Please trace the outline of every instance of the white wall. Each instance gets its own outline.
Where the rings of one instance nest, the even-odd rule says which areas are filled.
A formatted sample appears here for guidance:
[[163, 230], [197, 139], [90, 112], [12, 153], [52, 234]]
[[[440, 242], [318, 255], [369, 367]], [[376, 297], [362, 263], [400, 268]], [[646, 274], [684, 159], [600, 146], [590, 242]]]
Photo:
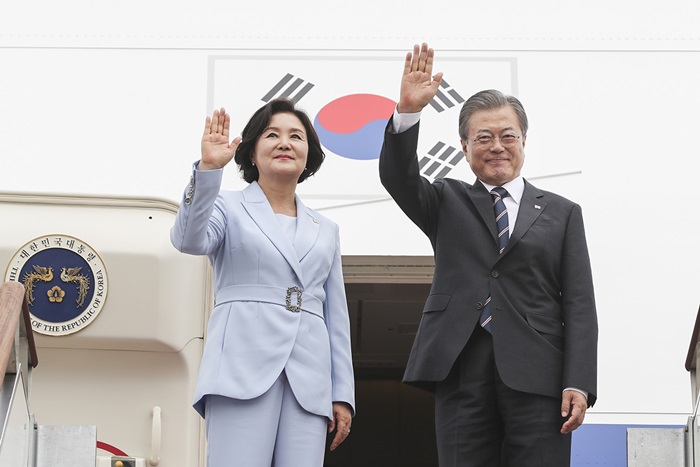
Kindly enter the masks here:
[[[225, 3], [126, 1], [108, 5], [85, 1], [57, 2], [42, 1], [5, 4], [0, 19], [0, 185], [1, 191], [113, 194], [178, 200], [197, 154], [203, 117], [216, 105], [224, 105], [244, 121], [260, 103], [258, 93], [245, 97], [249, 86], [270, 87], [262, 81], [296, 63], [302, 72], [330, 64], [326, 76], [314, 78], [317, 91], [325, 96], [368, 92], [396, 99], [403, 57], [414, 42], [426, 40], [437, 49], [437, 66], [456, 89], [507, 88], [523, 101], [530, 119], [524, 175], [541, 188], [562, 194], [583, 205], [593, 265], [600, 319], [600, 398], [589, 421], [631, 420], [629, 413], [666, 414], [680, 424], [691, 407], [689, 379], [683, 364], [699, 302], [697, 184], [700, 159], [697, 148], [700, 58], [699, 5], [680, 1], [498, 2], [433, 2], [427, 12], [416, 2], [406, 11], [406, 1], [359, 1], [339, 7], [322, 1]], [[351, 162], [330, 156], [319, 176], [299, 187], [306, 200], [340, 223], [345, 255], [430, 255], [429, 243], [386, 198], [376, 176], [376, 161]], [[425, 112], [425, 145], [433, 133], [458, 145], [455, 120]], [[493, 60], [510, 63], [508, 71], [463, 72]], [[474, 178], [463, 163], [454, 173], [470, 181]], [[234, 172], [225, 178], [229, 188], [241, 185]], [[310, 108], [328, 101], [309, 95]], [[565, 176], [540, 178], [551, 174], [573, 173]]]

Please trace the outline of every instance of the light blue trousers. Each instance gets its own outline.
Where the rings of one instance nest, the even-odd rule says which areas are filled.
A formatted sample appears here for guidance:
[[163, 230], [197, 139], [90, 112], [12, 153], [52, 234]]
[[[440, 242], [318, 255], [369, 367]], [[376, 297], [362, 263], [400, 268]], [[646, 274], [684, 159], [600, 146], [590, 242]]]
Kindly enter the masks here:
[[207, 446], [207, 467], [323, 467], [324, 454], [328, 422], [327, 418], [305, 411], [298, 403], [283, 372], [278, 379], [268, 391], [255, 399], [241, 400], [215, 395], [206, 395], [205, 415]]

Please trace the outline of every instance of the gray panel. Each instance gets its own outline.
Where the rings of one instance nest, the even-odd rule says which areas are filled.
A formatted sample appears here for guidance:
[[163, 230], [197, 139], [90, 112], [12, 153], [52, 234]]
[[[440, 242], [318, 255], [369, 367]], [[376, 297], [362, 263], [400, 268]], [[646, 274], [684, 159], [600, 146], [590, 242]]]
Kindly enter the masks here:
[[92, 426], [39, 426], [37, 437], [37, 467], [94, 467], [96, 463], [96, 428]]
[[685, 467], [685, 462], [684, 444], [685, 434], [685, 428], [627, 428], [627, 449], [628, 467]]
[[21, 373], [5, 375], [0, 394], [0, 428], [2, 432], [0, 436], [0, 467], [27, 467], [29, 460], [30, 436], [33, 434], [23, 381]]

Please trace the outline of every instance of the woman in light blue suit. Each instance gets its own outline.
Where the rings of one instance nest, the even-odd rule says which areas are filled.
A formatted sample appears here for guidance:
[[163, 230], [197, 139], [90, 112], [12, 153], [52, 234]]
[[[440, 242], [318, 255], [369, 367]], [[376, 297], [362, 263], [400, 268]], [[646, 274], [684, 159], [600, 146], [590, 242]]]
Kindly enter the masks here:
[[[325, 157], [309, 117], [289, 100], [279, 99], [266, 104], [255, 113], [241, 135], [229, 142], [230, 117], [223, 108], [206, 119], [201, 160], [194, 164], [193, 173], [170, 237], [175, 247], [184, 253], [208, 256], [215, 271], [215, 307], [211, 315], [195, 393], [195, 408], [206, 420], [208, 467], [233, 466], [256, 467], [322, 467], [327, 433], [337, 430], [330, 447], [332, 451], [348, 436], [354, 408], [354, 379], [351, 358], [349, 321], [343, 281], [337, 224], [305, 206], [295, 193], [296, 185], [317, 171]], [[240, 192], [220, 191], [223, 168], [234, 158], [249, 186]]]

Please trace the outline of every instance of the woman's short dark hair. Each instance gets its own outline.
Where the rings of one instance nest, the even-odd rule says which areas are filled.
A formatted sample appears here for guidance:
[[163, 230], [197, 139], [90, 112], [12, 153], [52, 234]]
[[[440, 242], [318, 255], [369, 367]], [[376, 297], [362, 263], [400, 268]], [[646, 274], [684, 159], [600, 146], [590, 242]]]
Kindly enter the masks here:
[[296, 116], [302, 123], [305, 129], [308, 145], [308, 153], [306, 167], [298, 179], [298, 184], [317, 172], [324, 160], [325, 156], [320, 141], [311, 121], [306, 112], [296, 107], [293, 101], [283, 98], [279, 98], [271, 101], [257, 110], [247, 123], [242, 133], [242, 140], [237, 148], [234, 159], [243, 175], [243, 179], [249, 183], [259, 180], [259, 173], [257, 167], [253, 165], [252, 160], [257, 142], [259, 138], [268, 126], [273, 116], [279, 113], [290, 113]]

